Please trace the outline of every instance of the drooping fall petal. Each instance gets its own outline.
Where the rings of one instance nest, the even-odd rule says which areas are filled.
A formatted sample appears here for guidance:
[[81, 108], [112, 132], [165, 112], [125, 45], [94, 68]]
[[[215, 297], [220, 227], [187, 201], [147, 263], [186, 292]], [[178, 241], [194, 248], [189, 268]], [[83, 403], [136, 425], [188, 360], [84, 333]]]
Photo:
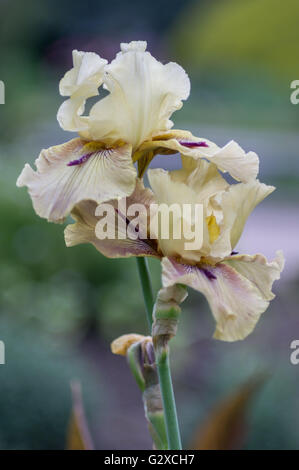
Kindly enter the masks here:
[[[68, 225], [65, 230], [65, 240], [67, 246], [72, 246], [83, 243], [90, 243], [94, 245], [96, 249], [106, 256], [112, 258], [138, 256], [147, 256], [160, 257], [157, 251], [157, 242], [148, 238], [141, 238], [140, 233], [147, 233], [147, 218], [149, 214], [146, 213], [146, 218], [139, 218], [138, 234], [135, 230], [136, 226], [132, 222], [133, 216], [128, 216], [125, 210], [135, 203], [142, 204], [144, 209], [148, 210], [153, 199], [152, 193], [149, 189], [145, 189], [141, 180], [137, 180], [135, 190], [131, 196], [118, 201], [110, 201], [106, 204], [97, 206], [97, 204], [91, 201], [84, 201], [78, 204], [72, 212], [72, 216], [76, 221], [76, 223]], [[99, 233], [100, 229], [96, 226], [102, 218], [98, 214], [104, 215], [107, 232], [107, 238], [103, 238]], [[145, 222], [144, 226], [141, 225]]]
[[[162, 278], [163, 286], [168, 287], [175, 284], [184, 284], [202, 293], [206, 298], [209, 304], [216, 322], [215, 338], [226, 341], [234, 341], [243, 339], [252, 332], [261, 315], [269, 305], [269, 295], [265, 296], [264, 292], [271, 287], [274, 280], [278, 278], [282, 267], [281, 261], [276, 261], [267, 265], [259, 260], [256, 269], [250, 264], [248, 278], [243, 264], [240, 270], [230, 264], [234, 262], [219, 263], [214, 266], [202, 264], [197, 267], [179, 263], [172, 259], [164, 258], [162, 262]], [[270, 271], [265, 274], [266, 269]]]
[[248, 254], [239, 255], [234, 255], [227, 258], [222, 262], [231, 267], [243, 276], [245, 277], [257, 287], [263, 297], [268, 301], [272, 300], [275, 296], [272, 291], [272, 286], [274, 281], [279, 279], [284, 266], [284, 257], [281, 251], [277, 251], [275, 259], [269, 263], [263, 254], [247, 255]]
[[17, 186], [27, 186], [36, 212], [39, 216], [55, 222], [61, 222], [71, 211], [78, 202], [86, 200], [92, 200], [99, 203], [112, 199], [129, 195], [134, 191], [136, 179], [136, 171], [131, 158], [131, 145], [124, 145], [106, 150], [101, 143], [93, 142], [88, 143], [78, 138], [61, 145], [55, 146], [41, 152], [35, 163], [37, 171], [33, 170], [27, 163], [17, 181]]
[[136, 160], [143, 158], [149, 153], [153, 156], [159, 153], [180, 153], [185, 156], [190, 157], [196, 160], [201, 159], [206, 159], [217, 166], [221, 171], [229, 173], [232, 177], [238, 181], [246, 182], [257, 177], [259, 166], [259, 160], [257, 154], [253, 152], [246, 153], [236, 142], [231, 141], [222, 148], [210, 141], [204, 138], [195, 137], [188, 131], [173, 130], [166, 134], [159, 136], [155, 136], [153, 140], [144, 142], [135, 153], [134, 158]]

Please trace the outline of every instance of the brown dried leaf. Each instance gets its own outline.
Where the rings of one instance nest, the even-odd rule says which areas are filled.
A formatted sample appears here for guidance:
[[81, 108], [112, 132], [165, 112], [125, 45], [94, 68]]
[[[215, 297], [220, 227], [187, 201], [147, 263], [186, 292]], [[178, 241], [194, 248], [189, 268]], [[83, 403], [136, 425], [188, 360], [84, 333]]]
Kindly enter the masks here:
[[73, 406], [71, 415], [68, 427], [67, 436], [67, 441], [66, 450], [93, 450], [94, 448], [89, 430], [87, 424], [83, 406], [82, 398], [81, 383], [73, 381], [71, 384]]
[[265, 381], [265, 376], [261, 375], [250, 380], [244, 384], [236, 391], [214, 407], [203, 424], [200, 427], [195, 434], [195, 437], [190, 448], [196, 450], [228, 450], [240, 448], [244, 440], [246, 411], [254, 395]]

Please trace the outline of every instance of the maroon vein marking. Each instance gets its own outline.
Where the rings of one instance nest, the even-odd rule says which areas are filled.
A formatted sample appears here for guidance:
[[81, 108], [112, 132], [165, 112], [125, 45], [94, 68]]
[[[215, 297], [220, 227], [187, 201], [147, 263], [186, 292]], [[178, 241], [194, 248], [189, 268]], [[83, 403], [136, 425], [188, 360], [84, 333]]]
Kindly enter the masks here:
[[[145, 247], [148, 251], [149, 252], [153, 252], [157, 254], [157, 249], [154, 245], [154, 244], [156, 241], [155, 239], [147, 238], [146, 239], [140, 238], [139, 233], [139, 225], [137, 229], [137, 227], [135, 227], [135, 233], [139, 234], [138, 235], [138, 239]], [[115, 213], [116, 213], [118, 217], [122, 218], [126, 223], [127, 228], [130, 223], [130, 221], [127, 216], [121, 213], [118, 209], [119, 208], [115, 208]]]
[[179, 143], [184, 146], [189, 148], [204, 147], [208, 147], [208, 144], [206, 142], [202, 141], [189, 141], [179, 140]]
[[70, 161], [67, 165], [67, 166], [71, 166], [80, 165], [86, 162], [92, 156], [100, 153], [106, 157], [110, 155], [113, 151], [113, 149], [111, 148], [106, 148], [108, 149], [103, 149], [99, 151], [96, 151], [85, 154], [81, 157], [72, 161]]
[[[197, 267], [199, 268], [195, 268], [202, 272], [210, 281], [217, 279], [216, 275], [208, 268], [204, 267]], [[183, 266], [187, 272], [188, 274], [192, 274], [194, 271], [194, 266], [186, 264], [177, 264], [176, 266], [176, 270], [181, 274], [179, 275], [185, 274], [185, 273], [184, 269], [180, 269], [179, 266]]]
[[95, 152], [91, 152], [91, 153], [84, 154], [83, 156], [78, 159], [73, 160], [68, 163], [67, 166], [72, 166], [81, 165], [87, 161], [94, 153]]
[[200, 268], [200, 269], [207, 278], [212, 281], [213, 280], [217, 279], [217, 278], [209, 269], [205, 268]]

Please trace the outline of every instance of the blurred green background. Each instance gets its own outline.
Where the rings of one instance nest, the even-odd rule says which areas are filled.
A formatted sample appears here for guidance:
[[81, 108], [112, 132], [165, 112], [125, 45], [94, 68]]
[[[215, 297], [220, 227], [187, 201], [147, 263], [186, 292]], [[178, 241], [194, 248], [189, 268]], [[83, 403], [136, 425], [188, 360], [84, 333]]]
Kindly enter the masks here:
[[[284, 250], [287, 262], [281, 281], [274, 286], [277, 296], [249, 339], [232, 344], [212, 340], [213, 320], [205, 300], [193, 292], [185, 303], [178, 337], [173, 341], [172, 362], [177, 401], [184, 442], [190, 442], [194, 431], [218, 401], [230, 394], [249, 378], [261, 372], [269, 374], [266, 383], [251, 403], [241, 447], [251, 449], [293, 449], [299, 447], [299, 367], [290, 364], [290, 342], [299, 338], [298, 293], [299, 269], [298, 235], [299, 155], [299, 107], [290, 103], [290, 83], [299, 78], [299, 3], [295, 0], [201, 0], [133, 0], [126, 2], [120, 0], [72, 2], [65, 0], [0, 0], [0, 78], [6, 86], [6, 103], [0, 106], [0, 338], [6, 344], [6, 364], [0, 366], [0, 449], [61, 449], [65, 447], [65, 436], [71, 409], [70, 380], [79, 379], [82, 384], [84, 404], [96, 447], [100, 449], [129, 449], [150, 448], [151, 444], [145, 423], [140, 395], [123, 358], [111, 355], [109, 344], [117, 336], [128, 332], [145, 333], [146, 325], [141, 293], [134, 260], [107, 260], [88, 245], [67, 249], [64, 244], [62, 227], [49, 224], [35, 215], [25, 189], [16, 190], [15, 181], [25, 162], [33, 163], [41, 148], [61, 143], [73, 136], [60, 130], [55, 114], [62, 100], [58, 93], [58, 83], [64, 72], [71, 68], [71, 49], [94, 51], [111, 60], [119, 49], [119, 43], [139, 39], [147, 40], [149, 50], [162, 61], [178, 61], [187, 71], [192, 83], [191, 97], [174, 117], [175, 127], [189, 129], [220, 144], [235, 139], [247, 150], [255, 150], [261, 158], [260, 180], [277, 185], [277, 190], [250, 218], [238, 250], [250, 253], [262, 252], [271, 258], [279, 247]], [[175, 156], [154, 160], [154, 165], [172, 168], [179, 164]], [[159, 262], [150, 262], [155, 290], [159, 289], [160, 279]]]

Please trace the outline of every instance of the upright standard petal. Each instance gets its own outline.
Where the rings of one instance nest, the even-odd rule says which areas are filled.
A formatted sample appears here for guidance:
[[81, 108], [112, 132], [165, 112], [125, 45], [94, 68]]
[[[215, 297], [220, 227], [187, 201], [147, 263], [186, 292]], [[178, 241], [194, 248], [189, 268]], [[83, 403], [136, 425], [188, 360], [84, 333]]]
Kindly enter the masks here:
[[[145, 189], [141, 180], [137, 180], [135, 190], [132, 195], [119, 201], [110, 201], [106, 204], [97, 206], [96, 202], [90, 201], [84, 201], [78, 204], [73, 210], [71, 215], [75, 219], [76, 223], [68, 225], [65, 230], [65, 242], [68, 247], [77, 245], [83, 243], [90, 243], [94, 245], [97, 250], [107, 257], [112, 258], [138, 256], [145, 256], [160, 257], [157, 251], [157, 242], [148, 238], [140, 238], [139, 233], [147, 232], [147, 219], [150, 214], [146, 214], [146, 219], [142, 218], [139, 219], [139, 225], [144, 222], [144, 227], [138, 226], [139, 234], [135, 230], [136, 225], [130, 223], [134, 218], [132, 214], [128, 215], [127, 209], [134, 204], [143, 205], [146, 211], [149, 211], [150, 205], [153, 201], [153, 194], [149, 189]], [[98, 232], [99, 230], [97, 225], [104, 215], [104, 219], [107, 238], [102, 238]]]
[[88, 117], [82, 115], [84, 111], [85, 103], [87, 98], [98, 95], [98, 87], [103, 83], [104, 68], [108, 61], [101, 58], [96, 54], [91, 52], [85, 52], [73, 50], [73, 68], [67, 72], [60, 82], [59, 88], [61, 96], [69, 96], [70, 98], [61, 105], [58, 111], [57, 118], [60, 125], [64, 130], [85, 132], [88, 136]]
[[[186, 251], [185, 246], [191, 239], [187, 239], [184, 235], [188, 233], [196, 235], [202, 229], [203, 221], [196, 217], [195, 210], [196, 205], [202, 202], [195, 191], [180, 180], [174, 181], [171, 177], [171, 173], [161, 169], [155, 169], [148, 172], [149, 181], [155, 195], [156, 200], [159, 206], [156, 218], [152, 218], [151, 223], [152, 232], [155, 232], [159, 241], [159, 246], [164, 256], [178, 256], [190, 261], [200, 261], [201, 253], [199, 249]], [[191, 210], [187, 217], [185, 207], [188, 205]]]
[[214, 143], [204, 138], [195, 137], [188, 131], [173, 130], [168, 133], [155, 136], [152, 141], [144, 142], [137, 150], [134, 154], [134, 160], [144, 160], [142, 167], [144, 169], [154, 155], [166, 153], [180, 153], [185, 156], [190, 157], [196, 160], [201, 159], [205, 159], [216, 165], [221, 171], [229, 173], [232, 177], [238, 181], [246, 182], [257, 177], [259, 166], [259, 160], [257, 154], [253, 152], [246, 153], [236, 142], [231, 141], [221, 148]]
[[61, 128], [67, 131], [74, 132], [80, 132], [80, 133], [88, 136], [89, 123], [88, 122], [88, 117], [82, 115], [84, 111], [84, 107], [86, 99], [81, 96], [75, 98], [71, 98], [63, 102], [59, 108], [57, 115], [57, 119]]
[[92, 200], [98, 203], [130, 195], [134, 191], [136, 179], [136, 171], [131, 158], [131, 145], [124, 145], [114, 148], [106, 148], [99, 142], [86, 142], [78, 138], [58, 146], [55, 146], [41, 152], [35, 163], [37, 171], [33, 170], [27, 163], [17, 181], [17, 186], [27, 186], [36, 212], [40, 216], [54, 222], [62, 222], [78, 202], [86, 200]]
[[[216, 219], [217, 212], [221, 215], [221, 207], [217, 206], [212, 199], [229, 188], [228, 184], [218, 171], [216, 166], [203, 160], [195, 161], [189, 157], [182, 157], [183, 165], [182, 169], [169, 172], [158, 169], [148, 171], [148, 177], [158, 203], [167, 206], [172, 215], [172, 229], [169, 237], [162, 237], [160, 232], [158, 233], [159, 245], [164, 256], [179, 257], [192, 264], [200, 261], [203, 256], [215, 255], [218, 259], [231, 253], [231, 245], [228, 231], [225, 226], [221, 231]], [[202, 230], [202, 244], [193, 242], [193, 248], [186, 244], [192, 239], [191, 235], [194, 234], [193, 239], [198, 241]], [[202, 220], [196, 209], [200, 204], [202, 208]], [[186, 209], [187, 204], [190, 210], [188, 214]], [[171, 208], [179, 210], [174, 212]]]
[[244, 264], [237, 266], [237, 261], [230, 261], [219, 263], [214, 266], [202, 264], [194, 266], [179, 263], [172, 259], [164, 258], [162, 262], [162, 281], [164, 288], [177, 284], [184, 284], [202, 293], [206, 298], [209, 304], [216, 322], [215, 338], [226, 341], [234, 341], [243, 339], [252, 332], [261, 315], [268, 307], [270, 298], [269, 291], [274, 280], [278, 278], [282, 265], [280, 259], [268, 264], [264, 259], [258, 258], [247, 260], [249, 263], [247, 271], [244, 265], [246, 259], [239, 260]]
[[61, 80], [59, 86], [59, 91], [62, 96], [71, 96], [76, 94], [85, 95], [92, 91], [92, 93], [96, 93], [98, 88], [102, 83], [103, 79], [104, 67], [107, 63], [107, 60], [103, 59], [95, 53], [91, 52], [85, 52], [74, 50], [73, 53], [73, 68], [67, 72]]
[[258, 180], [253, 180], [249, 182], [231, 185], [228, 190], [224, 192], [220, 195], [222, 208], [224, 216], [223, 225], [229, 228], [230, 232], [231, 248], [235, 247], [239, 240], [243, 231], [246, 222], [253, 209], [269, 195], [275, 190], [275, 187], [266, 185]]
[[170, 63], [164, 65], [155, 59], [146, 49], [146, 42], [136, 41], [127, 44], [121, 44], [121, 51], [111, 63], [105, 67], [104, 87], [111, 93], [92, 107], [90, 114], [90, 131], [92, 137], [109, 143], [120, 139], [131, 144], [135, 149], [144, 141], [156, 134], [167, 130], [173, 125], [169, 118], [174, 111], [180, 109], [182, 105], [182, 101], [188, 98], [190, 91], [190, 83], [187, 74], [178, 64]]

